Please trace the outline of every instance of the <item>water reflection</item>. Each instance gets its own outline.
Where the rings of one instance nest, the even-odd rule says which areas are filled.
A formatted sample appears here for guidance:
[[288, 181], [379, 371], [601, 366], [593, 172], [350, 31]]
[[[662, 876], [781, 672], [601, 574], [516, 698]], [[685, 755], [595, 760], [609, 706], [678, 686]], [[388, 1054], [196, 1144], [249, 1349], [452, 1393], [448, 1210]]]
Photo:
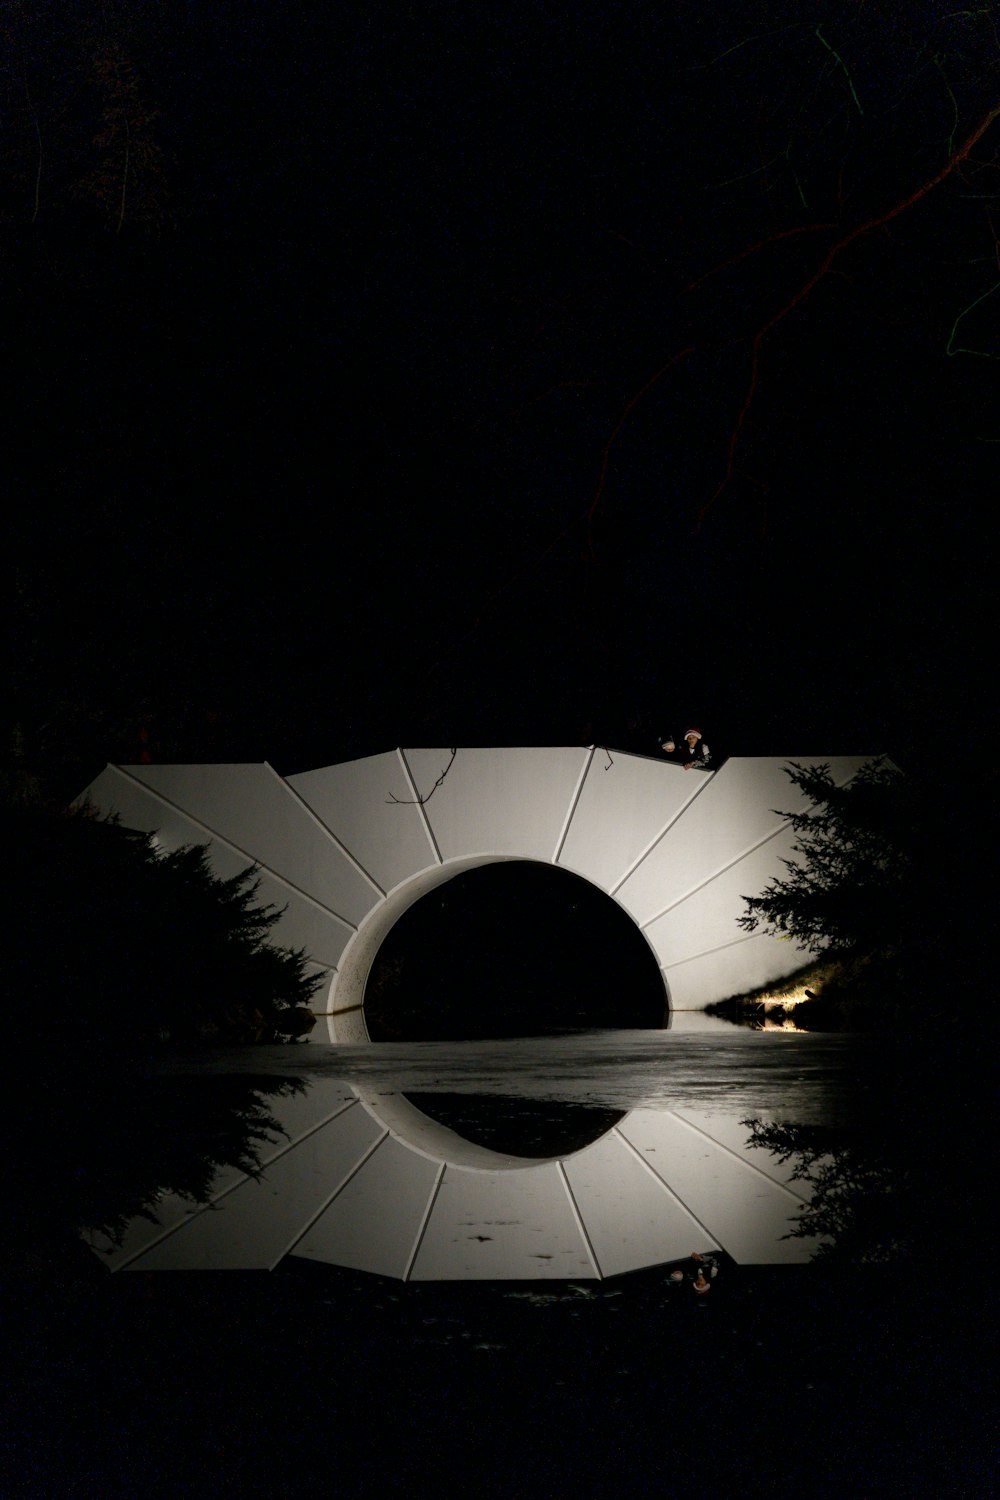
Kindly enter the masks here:
[[747, 1119], [752, 1146], [761, 1147], [791, 1168], [791, 1182], [806, 1187], [808, 1201], [788, 1233], [794, 1238], [814, 1238], [817, 1242], [815, 1258], [834, 1258], [855, 1265], [895, 1263], [910, 1256], [915, 1248], [915, 1232], [924, 1212], [926, 1181], [920, 1181], [911, 1164], [891, 1149], [890, 1138], [850, 1137], [826, 1127]]
[[465, 1140], [502, 1156], [528, 1160], [567, 1156], [582, 1150], [608, 1132], [625, 1117], [622, 1111], [591, 1105], [533, 1098], [524, 1099], [509, 1095], [493, 1097], [480, 1094], [417, 1092], [402, 1096], [420, 1112]]
[[[490, 1042], [254, 1049], [175, 1063], [176, 1070], [299, 1076], [306, 1086], [272, 1108], [285, 1134], [262, 1153], [259, 1177], [222, 1171], [206, 1207], [169, 1194], [158, 1203], [153, 1220], [134, 1220], [117, 1246], [95, 1237], [94, 1246], [114, 1268], [273, 1268], [286, 1254], [407, 1279], [600, 1279], [700, 1252], [723, 1251], [741, 1263], [803, 1262], [818, 1249], [818, 1236], [787, 1237], [808, 1202], [810, 1187], [789, 1162], [748, 1138], [747, 1116], [826, 1127], [852, 1119], [866, 1098], [865, 1044], [846, 1036], [763, 1034], [724, 1027], [705, 1033], [603, 1032]], [[493, 1132], [480, 1129], [482, 1099], [487, 1101]]]
[[468, 1042], [383, 1043], [378, 1046], [261, 1047], [242, 1052], [221, 1050], [174, 1063], [179, 1072], [240, 1072], [319, 1079], [336, 1077], [374, 1095], [429, 1093], [499, 1096], [561, 1102], [625, 1111], [641, 1108], [720, 1108], [735, 1116], [766, 1112], [807, 1123], [837, 1123], [850, 1121], [867, 1094], [875, 1062], [872, 1039], [840, 1034], [762, 1034], [718, 1022], [715, 1029], [683, 1033], [660, 1031], [596, 1031], [556, 1036]]

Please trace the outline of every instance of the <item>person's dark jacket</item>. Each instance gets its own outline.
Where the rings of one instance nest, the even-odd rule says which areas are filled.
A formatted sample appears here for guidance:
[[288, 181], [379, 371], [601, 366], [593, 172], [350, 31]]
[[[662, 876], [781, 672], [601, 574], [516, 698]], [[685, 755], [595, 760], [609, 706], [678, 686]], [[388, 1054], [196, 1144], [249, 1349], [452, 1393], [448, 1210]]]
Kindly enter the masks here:
[[685, 766], [691, 765], [691, 768], [709, 771], [713, 769], [711, 751], [703, 738], [699, 738], [692, 752], [686, 740], [675, 741], [675, 749], [671, 752], [665, 752], [670, 760]]

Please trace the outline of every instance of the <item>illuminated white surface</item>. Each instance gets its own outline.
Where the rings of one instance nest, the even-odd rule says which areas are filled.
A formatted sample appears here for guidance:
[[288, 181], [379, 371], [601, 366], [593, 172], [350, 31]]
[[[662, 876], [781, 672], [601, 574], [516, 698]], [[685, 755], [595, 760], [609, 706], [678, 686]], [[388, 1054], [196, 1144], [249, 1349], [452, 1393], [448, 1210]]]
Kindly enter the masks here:
[[[401, 750], [282, 779], [268, 765], [107, 767], [84, 794], [97, 809], [156, 835], [163, 849], [204, 842], [218, 875], [258, 866], [261, 899], [283, 909], [274, 940], [304, 949], [329, 977], [317, 999], [317, 1035], [336, 1043], [367, 1041], [360, 1001], [377, 948], [403, 911], [432, 887], [480, 864], [521, 858], [552, 864], [588, 879], [628, 911], [658, 958], [675, 1031], [725, 1029], [702, 1011], [712, 1001], [784, 976], [800, 957], [788, 944], [738, 929], [743, 900], [783, 873], [793, 837], [780, 813], [805, 807], [778, 758], [734, 758], [710, 775], [646, 757], [573, 748], [460, 749], [441, 785], [449, 749]], [[305, 1097], [275, 1101], [270, 1108], [288, 1133], [267, 1154], [259, 1181], [232, 1174], [216, 1183], [213, 1205], [200, 1209], [174, 1197], [162, 1200], [156, 1224], [136, 1219], [118, 1248], [91, 1242], [112, 1268], [272, 1267], [286, 1254], [412, 1279], [603, 1277], [718, 1245], [740, 1262], [803, 1261], [812, 1245], [782, 1238], [803, 1199], [766, 1152], [748, 1152], [736, 1121], [687, 1111], [632, 1111], [608, 1135], [566, 1160], [522, 1164], [473, 1147], [448, 1160], [447, 1134], [403, 1102], [390, 1105], [325, 1080], [311, 1083]], [[827, 764], [840, 784], [872, 757], [795, 757], [803, 765]]]
[[[141, 1217], [131, 1223], [120, 1248], [94, 1235], [90, 1244], [113, 1270], [271, 1269], [287, 1254], [407, 1280], [602, 1278], [679, 1258], [696, 1249], [722, 1248], [740, 1263], [798, 1263], [809, 1259], [812, 1241], [782, 1239], [803, 1201], [799, 1188], [766, 1152], [749, 1150], [737, 1121], [693, 1111], [633, 1110], [603, 1137], [567, 1159], [527, 1163], [496, 1157], [494, 1166], [461, 1167], [390, 1133], [375, 1112], [338, 1084], [312, 1083], [305, 1098], [275, 1101], [271, 1109], [293, 1138], [275, 1150], [258, 1181], [230, 1173], [211, 1204], [201, 1209], [172, 1196], [158, 1206], [156, 1223]], [[304, 1114], [320, 1120], [296, 1139], [293, 1133]]]

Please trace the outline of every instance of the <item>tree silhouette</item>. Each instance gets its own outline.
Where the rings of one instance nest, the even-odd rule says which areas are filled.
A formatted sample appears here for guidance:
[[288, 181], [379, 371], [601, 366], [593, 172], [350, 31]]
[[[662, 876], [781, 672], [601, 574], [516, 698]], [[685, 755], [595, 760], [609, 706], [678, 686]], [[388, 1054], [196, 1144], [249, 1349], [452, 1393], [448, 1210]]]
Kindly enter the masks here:
[[785, 815], [798, 836], [794, 851], [797, 858], [784, 861], [788, 877], [772, 880], [762, 895], [743, 898], [748, 909], [738, 922], [749, 934], [760, 930], [791, 939], [802, 949], [847, 961], [865, 958], [876, 952], [895, 953], [901, 941], [907, 883], [906, 830], [900, 815], [900, 794], [905, 785], [899, 772], [883, 764], [867, 765], [845, 786], [836, 786], [828, 766], [804, 767], [793, 764], [787, 775], [811, 803], [810, 811]]
[[[983, 955], [982, 911], [967, 881], [982, 859], [984, 869], [995, 832], [995, 802], [970, 767], [958, 782], [931, 775], [905, 776], [889, 763], [878, 761], [867, 764], [848, 784], [836, 786], [828, 766], [806, 767], [792, 763], [786, 774], [810, 802], [808, 811], [785, 814], [797, 836], [785, 878], [773, 879], [762, 894], [743, 897], [747, 910], [737, 921], [748, 934], [760, 931], [789, 939], [801, 949], [838, 964], [847, 988], [889, 1009], [905, 999], [947, 997], [951, 1012], [976, 1004], [978, 974]], [[951, 868], [958, 838], [963, 850], [961, 871]]]
[[45, 1049], [29, 1059], [8, 1048], [7, 1097], [17, 1119], [17, 1142], [6, 1169], [26, 1236], [42, 1225], [62, 1230], [86, 1227], [116, 1232], [136, 1213], [152, 1211], [161, 1192], [174, 1191], [205, 1202], [219, 1166], [255, 1173], [261, 1146], [281, 1135], [266, 1099], [297, 1090], [298, 1082], [249, 1076], [193, 1078], [159, 1077], [156, 1061], [179, 1049], [289, 1041], [312, 1028], [309, 1000], [318, 984], [303, 953], [274, 945], [268, 938], [279, 913], [256, 903], [257, 882], [251, 869], [223, 881], [212, 875], [203, 847], [160, 852], [153, 837], [77, 810], [61, 816], [22, 807], [2, 817], [14, 877], [2, 967], [11, 1033], [32, 1036], [44, 1027]]
[[127, 220], [152, 228], [159, 227], [166, 215], [166, 196], [164, 154], [156, 136], [157, 111], [152, 108], [144, 96], [135, 65], [120, 43], [110, 40], [99, 45], [92, 56], [92, 79], [101, 100], [101, 123], [92, 140], [98, 159], [74, 187], [76, 198], [98, 204], [106, 225], [119, 235]]
[[846, 1141], [825, 1127], [769, 1122], [752, 1117], [741, 1122], [749, 1131], [748, 1146], [769, 1151], [781, 1163], [793, 1161], [791, 1180], [805, 1184], [811, 1196], [785, 1238], [819, 1238], [813, 1259], [858, 1264], [895, 1263], [912, 1254], [918, 1242], [921, 1219], [926, 1217], [926, 1183], [920, 1184], [910, 1161], [895, 1159], [887, 1152], [884, 1140]]

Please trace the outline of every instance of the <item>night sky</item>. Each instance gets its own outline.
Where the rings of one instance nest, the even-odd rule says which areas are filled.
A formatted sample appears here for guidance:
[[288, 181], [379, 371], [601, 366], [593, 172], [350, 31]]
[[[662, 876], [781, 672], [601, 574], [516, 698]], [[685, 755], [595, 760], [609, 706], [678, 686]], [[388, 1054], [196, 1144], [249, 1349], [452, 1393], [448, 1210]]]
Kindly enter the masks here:
[[835, 0], [813, 16], [800, 2], [439, 4], [296, 6], [95, 3], [9, 8], [0, 195], [13, 440], [5, 464], [13, 504], [14, 717], [26, 757], [87, 778], [106, 760], [265, 759], [286, 773], [399, 745], [592, 743], [655, 754], [657, 737], [694, 719], [722, 754], [890, 753], [903, 764], [944, 752], [957, 727], [978, 740], [993, 665], [991, 524], [1000, 449], [1000, 30], [990, 9]]

